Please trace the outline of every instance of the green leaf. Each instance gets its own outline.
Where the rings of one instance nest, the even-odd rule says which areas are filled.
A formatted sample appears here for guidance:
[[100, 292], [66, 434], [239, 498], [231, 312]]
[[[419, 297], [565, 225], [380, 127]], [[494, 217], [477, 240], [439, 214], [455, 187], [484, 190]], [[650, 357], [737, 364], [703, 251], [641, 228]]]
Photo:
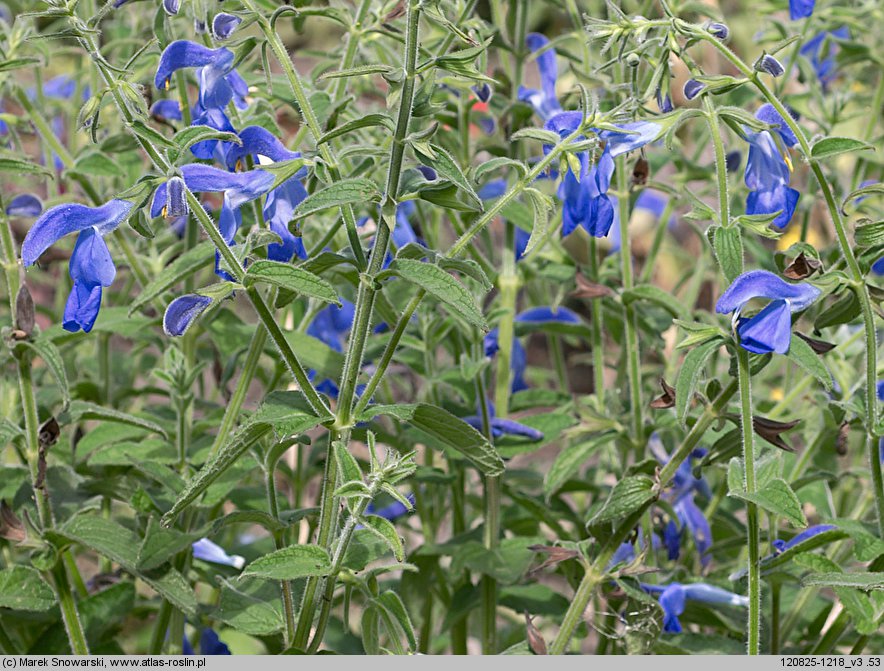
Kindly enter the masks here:
[[628, 305], [637, 300], [644, 300], [658, 305], [663, 308], [674, 317], [680, 317], [684, 316], [684, 309], [681, 303], [676, 297], [660, 288], [649, 284], [643, 284], [622, 292], [622, 299], [624, 304]]
[[839, 137], [829, 137], [816, 141], [811, 148], [810, 157], [815, 160], [819, 160], [845, 153], [863, 150], [874, 150], [874, 146], [862, 141], [851, 138]]
[[358, 421], [369, 421], [377, 415], [385, 415], [394, 417], [400, 421], [409, 422], [418, 429], [428, 434], [447, 447], [461, 453], [465, 457], [484, 475], [495, 476], [502, 474], [504, 470], [504, 462], [497, 451], [482, 434], [465, 422], [442, 408], [428, 404], [415, 404], [379, 405], [370, 406], [360, 417]]
[[375, 515], [367, 515], [362, 518], [365, 527], [380, 537], [392, 550], [397, 561], [403, 562], [405, 558], [405, 550], [402, 540], [393, 524], [388, 520], [382, 517]]
[[192, 146], [200, 142], [211, 140], [215, 140], [223, 142], [230, 142], [238, 145], [242, 145], [242, 141], [236, 133], [217, 130], [207, 125], [193, 125], [182, 129], [176, 133], [172, 139], [179, 149], [181, 155]]
[[387, 590], [371, 601], [380, 607], [381, 617], [385, 619], [387, 626], [390, 631], [391, 635], [395, 635], [395, 630], [392, 626], [394, 621], [408, 640], [409, 648], [412, 652], [417, 649], [417, 642], [412, 623], [403, 602], [397, 593], [391, 590]]
[[602, 435], [596, 436], [585, 442], [568, 445], [560, 452], [547, 472], [544, 482], [544, 494], [547, 500], [556, 492], [570, 479], [577, 476], [580, 468], [586, 461], [588, 457], [613, 439], [617, 435], [611, 431]]
[[486, 292], [491, 290], [492, 285], [486, 274], [478, 263], [472, 260], [439, 258], [439, 267], [449, 271], [454, 271], [471, 278], [478, 282]]
[[716, 227], [714, 233], [714, 249], [717, 260], [725, 277], [731, 282], [743, 272], [743, 247], [740, 227], [732, 227]]
[[483, 205], [481, 200], [462, 171], [458, 164], [447, 150], [438, 145], [432, 144], [426, 145], [431, 152], [424, 153], [415, 142], [412, 146], [416, 156], [426, 165], [433, 169], [442, 177], [449, 180], [465, 193], [476, 206], [483, 210]]
[[136, 118], [131, 123], [132, 132], [142, 139], [154, 146], [158, 146], [167, 149], [178, 149], [177, 145], [171, 140], [156, 130], [147, 125], [140, 119]]
[[833, 573], [819, 573], [808, 576], [802, 581], [805, 586], [817, 586], [840, 587], [856, 588], [864, 591], [873, 590], [884, 590], [884, 573], [880, 572], [858, 573]]
[[137, 298], [131, 303], [128, 312], [130, 316], [174, 286], [208, 266], [214, 261], [214, 245], [209, 241], [204, 241], [179, 256], [142, 289]]
[[268, 164], [259, 165], [260, 170], [274, 175], [275, 179], [272, 188], [276, 188], [289, 179], [297, 174], [307, 166], [312, 164], [312, 162], [302, 157], [291, 159], [290, 160], [278, 161]]
[[137, 554], [137, 568], [142, 571], [155, 569], [168, 561], [178, 553], [189, 548], [193, 542], [201, 537], [196, 534], [186, 534], [174, 529], [166, 529], [159, 525], [156, 517], [151, 517], [143, 540]]
[[657, 498], [657, 493], [652, 479], [643, 475], [635, 475], [625, 477], [617, 482], [606, 502], [590, 521], [590, 525], [595, 525], [618, 520], [629, 516]]
[[246, 581], [238, 580], [236, 587], [230, 582], [223, 582], [217, 609], [213, 613], [218, 619], [240, 632], [254, 636], [262, 636], [274, 634], [284, 628], [284, 619], [280, 608], [275, 605], [281, 602], [277, 586], [263, 581]]
[[878, 623], [881, 617], [881, 612], [877, 612], [874, 604], [870, 596], [856, 589], [841, 587], [835, 587], [834, 589], [845, 609], [853, 621], [858, 633], [865, 636], [874, 635], [878, 630]]
[[333, 415], [317, 416], [312, 409], [301, 392], [297, 391], [276, 391], [271, 393], [265, 398], [260, 407], [250, 420], [251, 424], [266, 424], [271, 427], [280, 439], [305, 432], [323, 423], [328, 422], [334, 419]]
[[29, 66], [38, 64], [41, 62], [39, 58], [25, 57], [20, 58], [16, 58], [4, 60], [0, 63], [0, 72], [4, 72]]
[[0, 608], [6, 608], [17, 610], [41, 612], [48, 610], [56, 605], [56, 597], [51, 587], [44, 581], [39, 572], [32, 568], [23, 566], [13, 566], [0, 571]]
[[760, 490], [754, 493], [735, 491], [730, 492], [731, 495], [753, 503], [771, 513], [784, 517], [794, 526], [801, 528], [807, 527], [808, 523], [802, 509], [801, 503], [797, 496], [787, 482], [781, 478], [774, 478], [763, 486]]
[[57, 347], [47, 338], [41, 336], [33, 341], [22, 341], [21, 344], [33, 350], [47, 365], [58, 383], [62, 395], [64, 408], [67, 408], [71, 402], [69, 388], [64, 361]]
[[788, 358], [810, 375], [812, 375], [823, 385], [826, 390], [831, 390], [832, 386], [831, 375], [828, 371], [820, 356], [816, 354], [812, 348], [801, 338], [792, 337], [790, 348], [787, 354]]
[[4, 152], [0, 154], [0, 172], [10, 172], [20, 174], [29, 174], [40, 175], [54, 179], [55, 177], [53, 173], [43, 166], [8, 154]]
[[345, 78], [371, 75], [376, 74], [388, 75], [396, 71], [393, 66], [382, 64], [367, 64], [341, 70], [333, 71], [325, 73], [319, 77], [319, 80]]
[[293, 580], [313, 576], [326, 576], [331, 572], [332, 566], [328, 551], [316, 545], [295, 545], [286, 547], [261, 557], [250, 563], [245, 569], [242, 576], [273, 580]]
[[861, 307], [858, 299], [856, 295], [853, 291], [847, 291], [844, 295], [818, 315], [814, 323], [814, 329], [819, 330], [831, 326], [847, 323], [851, 321], [861, 314]]
[[194, 593], [184, 576], [172, 567], [161, 573], [154, 572], [142, 573], [137, 570], [138, 550], [141, 544], [136, 534], [116, 522], [94, 515], [76, 515], [59, 529], [58, 533], [69, 540], [86, 546], [120, 565], [125, 570], [136, 575], [190, 617], [196, 617], [197, 603]]
[[527, 255], [535, 249], [540, 242], [544, 240], [549, 232], [550, 212], [553, 208], [553, 202], [549, 196], [534, 188], [525, 188], [524, 193], [529, 199], [532, 205], [533, 213], [533, 225], [531, 229], [531, 234], [524, 250], [523, 255]]
[[707, 341], [690, 351], [685, 358], [675, 383], [676, 393], [676, 414], [679, 421], [683, 426], [697, 384], [706, 362], [713, 352], [721, 346], [721, 340], [717, 339]]
[[520, 129], [511, 135], [510, 140], [514, 141], [526, 139], [535, 140], [547, 145], [555, 145], [562, 139], [559, 135], [553, 131], [532, 127]]
[[488, 327], [482, 314], [472, 294], [459, 282], [447, 272], [435, 265], [409, 259], [396, 259], [392, 267], [398, 275], [407, 281], [418, 286], [436, 298], [467, 322], [487, 331]]
[[168, 438], [168, 434], [162, 426], [150, 420], [109, 408], [105, 408], [90, 402], [74, 400], [70, 404], [66, 412], [59, 416], [59, 422], [63, 424], [70, 424], [86, 419], [114, 422], [143, 428]]
[[346, 443], [342, 441], [333, 441], [334, 456], [337, 462], [341, 481], [344, 485], [351, 482], [363, 483], [363, 477], [362, 472], [357, 461], [350, 452]]
[[369, 179], [361, 178], [353, 178], [343, 180], [311, 194], [296, 207], [294, 214], [294, 218], [302, 218], [324, 210], [348, 204], [365, 204], [378, 201], [380, 197], [380, 193], [375, 183]]
[[268, 260], [259, 260], [250, 265], [243, 280], [243, 284], [248, 287], [258, 283], [266, 283], [283, 289], [326, 302], [341, 305], [334, 287], [322, 278], [302, 268], [285, 263]]
[[324, 134], [317, 140], [316, 144], [321, 145], [333, 139], [349, 133], [355, 130], [368, 127], [382, 127], [391, 132], [395, 129], [395, 124], [388, 114], [376, 113], [363, 116], [345, 123]]
[[869, 248], [884, 245], [884, 221], [878, 221], [860, 220], [856, 225], [854, 232], [855, 243], [859, 247]]
[[[798, 555], [809, 552], [823, 546], [848, 537], [848, 533], [839, 529], [832, 529], [814, 535], [778, 554], [765, 559], [761, 563], [762, 570], [766, 571], [771, 570], [788, 562]], [[738, 575], [744, 575], [743, 571]]]

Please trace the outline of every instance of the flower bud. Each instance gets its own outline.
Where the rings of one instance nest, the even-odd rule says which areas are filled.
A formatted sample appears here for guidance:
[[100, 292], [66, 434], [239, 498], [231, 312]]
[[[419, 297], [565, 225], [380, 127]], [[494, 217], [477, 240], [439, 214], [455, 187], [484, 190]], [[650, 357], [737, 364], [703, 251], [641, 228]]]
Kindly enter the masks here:
[[756, 71], [768, 73], [774, 77], [778, 77], [784, 74], [785, 70], [782, 64], [774, 57], [768, 54], [764, 54], [754, 63], [754, 68]]
[[692, 100], [698, 96], [706, 87], [706, 85], [694, 79], [689, 79], [684, 86], [684, 94], [686, 99]]
[[632, 68], [636, 68], [640, 65], [641, 59], [636, 53], [631, 53], [626, 56], [626, 65]]
[[738, 150], [733, 150], [735, 151], [728, 152], [725, 157], [726, 170], [730, 173], [736, 172], [740, 166], [742, 158], [741, 152]]
[[656, 99], [658, 106], [660, 112], [665, 114], [673, 111], [673, 107], [671, 98], [669, 94], [664, 92], [659, 88], [656, 91]]
[[189, 208], [186, 199], [186, 189], [184, 181], [181, 177], [176, 176], [171, 178], [167, 184], [167, 203], [163, 213], [165, 218], [176, 218], [188, 214]]
[[218, 41], [228, 39], [242, 21], [240, 17], [222, 12], [215, 16], [212, 23], [212, 34]]
[[163, 0], [163, 8], [167, 14], [173, 16], [178, 14], [180, 7], [180, 0]]
[[706, 30], [713, 36], [722, 41], [728, 40], [729, 35], [729, 28], [725, 24], [717, 22], [711, 22], [706, 26]]

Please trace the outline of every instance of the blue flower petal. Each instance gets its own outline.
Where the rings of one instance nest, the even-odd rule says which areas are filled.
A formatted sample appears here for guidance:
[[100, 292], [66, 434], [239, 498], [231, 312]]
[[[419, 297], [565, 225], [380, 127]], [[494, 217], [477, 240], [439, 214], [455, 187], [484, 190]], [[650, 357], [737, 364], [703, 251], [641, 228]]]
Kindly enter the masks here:
[[164, 120], [171, 120], [180, 121], [183, 117], [180, 104], [177, 100], [169, 99], [163, 99], [154, 102], [150, 109], [150, 114], [154, 117]]
[[54, 207], [44, 212], [27, 233], [22, 245], [21, 255], [25, 266], [32, 265], [44, 251], [61, 238], [71, 233], [80, 231], [93, 227], [101, 234], [106, 234], [121, 224], [131, 211], [133, 204], [128, 201], [115, 199], [99, 207], [90, 207], [79, 204], [65, 204]]
[[102, 285], [89, 285], [82, 281], [75, 281], [71, 292], [66, 303], [62, 324], [65, 331], [75, 332], [81, 329], [87, 333], [91, 331], [99, 312], [102, 294]]
[[716, 312], [723, 314], [739, 311], [745, 303], [754, 298], [766, 298], [772, 300], [788, 300], [792, 312], [801, 311], [814, 302], [820, 295], [821, 291], [809, 283], [790, 284], [771, 272], [763, 270], [754, 270], [745, 273], [736, 278], [730, 286], [719, 299], [716, 306]]
[[554, 308], [547, 306], [541, 306], [528, 309], [516, 315], [515, 321], [521, 323], [560, 323], [581, 324], [581, 319], [577, 314], [568, 308], [562, 307]]
[[222, 12], [215, 16], [212, 23], [212, 32], [214, 37], [218, 40], [224, 40], [228, 39], [242, 22], [241, 18], [237, 16]]
[[663, 631], [669, 633], [682, 633], [682, 628], [679, 619], [685, 608], [685, 589], [679, 584], [673, 583], [664, 590], [660, 595], [659, 602], [664, 612], [664, 621]]
[[200, 640], [200, 650], [202, 655], [231, 655], [229, 647], [221, 641], [217, 633], [212, 628], [204, 628], [201, 633]]
[[239, 569], [243, 568], [246, 562], [243, 557], [236, 555], [230, 555], [221, 547], [207, 538], [202, 538], [192, 544], [193, 555], [195, 559], [217, 564], [224, 565]]
[[770, 224], [778, 228], [784, 228], [789, 224], [796, 208], [800, 193], [796, 190], [785, 185], [779, 184], [768, 190], [751, 191], [747, 196], [746, 211], [747, 215], [767, 215], [779, 213]]
[[602, 131], [598, 134], [606, 143], [606, 152], [610, 152], [612, 158], [639, 148], [653, 141], [660, 135], [662, 128], [660, 124], [644, 121], [631, 122], [633, 123], [618, 124], [619, 128], [629, 133], [623, 133], [607, 130]]
[[200, 87], [200, 101], [204, 108], [222, 108], [233, 98], [233, 90], [225, 77], [232, 69], [234, 54], [226, 48], [210, 49], [192, 41], [180, 40], [170, 44], [162, 53], [155, 78], [155, 86], [160, 89], [168, 89], [172, 75], [179, 69], [188, 68], [200, 68], [198, 75]]
[[814, 10], [815, 4], [815, 0], [789, 0], [790, 19], [795, 20], [810, 17]]
[[755, 115], [756, 118], [763, 122], [775, 127], [778, 132], [787, 146], [791, 147], [797, 144], [797, 138], [794, 133], [771, 103], [766, 103], [759, 108]]
[[36, 217], [41, 214], [43, 206], [39, 198], [31, 194], [20, 194], [12, 199], [6, 209], [6, 215], [20, 217]]
[[741, 319], [737, 329], [740, 339], [740, 345], [749, 352], [763, 354], [774, 352], [784, 354], [788, 352], [791, 341], [791, 312], [786, 301], [782, 300], [774, 300], [755, 316], [748, 319]]
[[[229, 170], [235, 170], [238, 162], [248, 155], [255, 157], [264, 156], [275, 162], [295, 159], [301, 157], [300, 153], [287, 149], [279, 139], [267, 130], [259, 126], [248, 126], [238, 133], [243, 144], [233, 146], [227, 156], [227, 165]], [[305, 169], [294, 176], [300, 179], [307, 175], [307, 171]]]
[[711, 528], [703, 512], [696, 504], [692, 494], [681, 499], [674, 504], [674, 508], [683, 526], [687, 528], [694, 540], [695, 546], [700, 556], [701, 564], [705, 567], [712, 558], [708, 553], [712, 543]]
[[105, 241], [92, 227], [80, 232], [70, 259], [69, 272], [72, 279], [83, 282], [88, 286], [99, 285], [107, 287], [112, 284], [116, 273], [116, 269]]
[[187, 294], [177, 298], [170, 303], [165, 312], [163, 322], [163, 329], [167, 336], [181, 336], [186, 332], [196, 318], [212, 303], [212, 299], [205, 296], [193, 294]]

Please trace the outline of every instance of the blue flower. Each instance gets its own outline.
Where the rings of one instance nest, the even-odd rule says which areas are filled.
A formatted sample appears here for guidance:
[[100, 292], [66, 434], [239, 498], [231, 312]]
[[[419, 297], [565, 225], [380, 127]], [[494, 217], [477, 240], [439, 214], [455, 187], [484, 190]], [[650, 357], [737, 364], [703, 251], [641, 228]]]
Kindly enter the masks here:
[[154, 102], [150, 109], [150, 115], [160, 120], [171, 121], [180, 121], [183, 117], [180, 104], [177, 100], [169, 99], [164, 99]]
[[[233, 173], [203, 164], [194, 164], [182, 165], [180, 172], [189, 190], [196, 193], [203, 192], [223, 192], [231, 208], [237, 208], [246, 202], [257, 198], [269, 191], [275, 180], [270, 173], [257, 169], [245, 172]], [[156, 189], [151, 207], [151, 217], [160, 216], [167, 203], [167, 184], [163, 183]]]
[[39, 198], [31, 194], [20, 194], [12, 199], [6, 209], [6, 214], [19, 217], [35, 217], [40, 215], [43, 208], [42, 203]]
[[212, 49], [191, 41], [179, 40], [168, 45], [161, 55], [155, 78], [155, 86], [166, 91], [170, 86], [171, 77], [178, 70], [186, 68], [199, 68], [197, 75], [200, 93], [200, 104], [204, 109], [215, 108], [222, 108], [230, 102], [234, 95], [235, 86], [241, 88], [236, 76], [231, 76], [233, 72], [234, 53], [224, 47]]
[[815, 4], [815, 0], [789, 0], [790, 20], [796, 20], [802, 18], [806, 18], [811, 16], [814, 10]]
[[684, 611], [686, 601], [691, 600], [714, 605], [725, 605], [743, 607], [748, 607], [748, 598], [709, 584], [703, 583], [684, 584], [674, 583], [667, 585], [653, 585], [641, 583], [642, 589], [651, 594], [659, 595], [659, 602], [664, 612], [663, 631], [669, 633], [681, 633], [682, 629], [679, 617]]
[[[687, 529], [691, 535], [699, 555], [702, 566], [706, 567], [711, 559], [709, 553], [712, 543], [711, 527], [703, 512], [693, 499], [697, 492], [706, 498], [710, 498], [711, 493], [706, 479], [694, 477], [691, 465], [692, 461], [705, 455], [705, 450], [699, 449], [693, 451], [689, 458], [680, 465], [674, 476], [673, 488], [666, 492], [665, 499], [670, 502], [683, 529]], [[664, 540], [670, 560], [677, 560], [680, 554], [680, 546], [681, 532], [672, 519], [664, 529]], [[651, 435], [648, 445], [649, 449], [661, 465], [666, 465], [671, 459], [657, 433]]]
[[[524, 437], [532, 441], [538, 441], [543, 439], [544, 435], [541, 431], [515, 421], [496, 417], [494, 405], [488, 401], [488, 408], [491, 434], [495, 439], [508, 435]], [[481, 414], [477, 414], [461, 418], [469, 425], [481, 432], [484, 432], [484, 422]]]
[[[307, 193], [300, 179], [307, 174], [305, 168], [268, 193], [263, 210], [263, 215], [271, 230], [282, 238], [282, 244], [274, 243], [269, 245], [267, 252], [269, 259], [288, 263], [293, 257], [306, 258], [307, 254], [301, 238], [295, 236], [288, 230], [288, 223], [292, 220], [296, 206], [307, 197]], [[272, 162], [292, 160], [302, 157], [300, 153], [288, 150], [273, 134], [259, 126], [250, 126], [240, 132], [241, 145], [232, 144], [226, 156], [226, 161], [229, 169], [233, 170], [242, 165], [242, 158], [250, 155], [259, 163], [262, 156]]]
[[210, 297], [194, 294], [185, 294], [173, 300], [166, 309], [163, 320], [163, 329], [167, 336], [181, 336], [185, 334], [195, 319], [205, 311], [213, 301]]
[[[231, 655], [229, 647], [221, 641], [217, 633], [212, 628], [205, 628], [201, 631], [200, 638], [200, 655]], [[186, 655], [191, 655], [195, 654], [190, 642], [185, 635], [183, 642], [182, 652]]]
[[129, 201], [115, 199], [99, 207], [90, 207], [78, 204], [66, 204], [57, 206], [45, 212], [34, 224], [28, 232], [22, 245], [22, 259], [25, 266], [33, 265], [42, 253], [62, 237], [74, 232], [79, 233], [69, 264], [69, 272], [74, 284], [64, 311], [63, 329], [74, 332], [80, 330], [91, 331], [99, 311], [103, 287], [109, 287], [113, 282], [116, 270], [103, 236], [117, 228], [128, 216], [133, 206]]
[[166, 13], [172, 16], [177, 15], [180, 9], [180, 0], [163, 0], [163, 7]]
[[775, 552], [774, 556], [778, 555], [807, 540], [819, 534], [829, 531], [837, 529], [836, 525], [828, 524], [820, 524], [809, 527], [792, 538], [788, 541], [784, 541], [779, 539], [773, 541], [773, 545]]
[[415, 498], [414, 494], [408, 494], [406, 498], [410, 502], [411, 506], [407, 507], [400, 501], [397, 500], [381, 508], [376, 508], [374, 502], [369, 502], [365, 510], [365, 515], [373, 515], [381, 517], [390, 521], [394, 521], [399, 518], [414, 511]]
[[[794, 212], [800, 195], [798, 191], [789, 187], [791, 169], [770, 131], [746, 132], [750, 148], [744, 175], [745, 182], [750, 191], [747, 198], [746, 209], [747, 214], [751, 215], [779, 213], [771, 223], [781, 229], [788, 224]], [[763, 105], [756, 114], [756, 118], [774, 126], [778, 137], [788, 146], [793, 146], [797, 140], [782, 118], [771, 105]]]
[[[716, 311], [721, 314], [734, 313], [734, 319], [740, 340], [740, 346], [750, 352], [761, 354], [774, 352], [785, 354], [789, 350], [792, 330], [791, 314], [805, 309], [820, 296], [820, 290], [807, 283], [790, 284], [771, 272], [763, 270], [753, 270], [738, 276], [717, 302]], [[751, 318], [742, 318], [740, 314], [746, 303], [754, 298], [765, 298], [771, 301], [765, 308]]]
[[712, 22], [706, 25], [706, 30], [716, 38], [722, 41], [726, 41], [729, 36], [729, 29], [727, 25], [719, 22]]
[[[806, 42], [800, 49], [800, 54], [808, 59], [825, 91], [836, 75], [836, 61], [835, 56], [838, 50], [837, 39], [849, 39], [849, 31], [845, 26], [832, 31], [824, 32], [818, 34]], [[824, 44], [828, 46], [824, 51]]]
[[242, 21], [240, 17], [222, 12], [215, 16], [212, 23], [212, 34], [218, 41], [228, 39], [233, 33]]
[[242, 557], [237, 555], [228, 555], [224, 549], [212, 541], [206, 538], [202, 538], [192, 544], [193, 556], [196, 559], [211, 563], [229, 566], [241, 570], [247, 561]]
[[[580, 316], [567, 308], [561, 307], [554, 309], [550, 307], [535, 307], [521, 313], [515, 317], [515, 322], [531, 324], [553, 323], [574, 324], [581, 324]], [[527, 355], [523, 347], [517, 338], [513, 338], [510, 367], [513, 374], [512, 394], [528, 388], [524, 375], [527, 365]], [[499, 349], [499, 330], [496, 326], [484, 337], [484, 349], [486, 357], [493, 357]]]
[[562, 111], [556, 93], [557, 74], [556, 53], [554, 49], [548, 48], [549, 40], [540, 33], [531, 33], [526, 36], [526, 44], [532, 53], [543, 50], [536, 58], [541, 82], [541, 90], [527, 88], [520, 85], [518, 92], [519, 100], [530, 104], [544, 121]]
[[[219, 108], [204, 108], [198, 104], [192, 109], [192, 126], [200, 125], [207, 126], [216, 130], [229, 133], [235, 133], [235, 129], [224, 111]], [[192, 154], [198, 159], [207, 160], [215, 159], [222, 164], [226, 162], [226, 157], [229, 152], [237, 144], [214, 139], [196, 142], [190, 149]]]
[[[639, 148], [652, 141], [660, 134], [661, 126], [657, 123], [640, 121], [619, 125], [619, 131], [605, 130], [598, 132], [599, 139], [605, 141], [605, 147], [596, 163], [589, 167], [589, 152], [583, 152], [578, 156], [579, 174], [574, 174], [571, 169], [567, 170], [560, 184], [558, 194], [563, 203], [562, 237], [567, 236], [580, 226], [595, 237], [607, 237], [616, 216], [616, 198], [607, 195], [614, 169], [614, 158], [620, 155]], [[574, 111], [558, 113], [546, 122], [544, 128], [556, 132], [563, 138], [574, 132], [583, 121], [583, 113]]]

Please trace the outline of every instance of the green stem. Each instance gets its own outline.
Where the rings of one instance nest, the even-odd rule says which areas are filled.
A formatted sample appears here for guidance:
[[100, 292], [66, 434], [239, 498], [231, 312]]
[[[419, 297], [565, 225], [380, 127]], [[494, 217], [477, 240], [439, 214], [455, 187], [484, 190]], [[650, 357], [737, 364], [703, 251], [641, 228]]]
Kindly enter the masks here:
[[[487, 476], [484, 481], [484, 526], [483, 537], [485, 548], [490, 552], [494, 552], [499, 545], [500, 525], [501, 493], [501, 476]], [[482, 654], [487, 655], [497, 654], [497, 612], [498, 590], [497, 581], [492, 577], [484, 575], [481, 582], [482, 596]]]
[[72, 653], [78, 655], [89, 655], [89, 649], [79, 616], [76, 605], [63, 564], [57, 563], [52, 572], [62, 617]]
[[[593, 391], [600, 407], [604, 407], [604, 377], [605, 373], [604, 366], [604, 342], [602, 329], [603, 307], [601, 298], [590, 299], [591, 327], [591, 339], [593, 370]], [[590, 281], [598, 284], [599, 278], [598, 244], [596, 236], [589, 236], [588, 248]]]
[[[630, 413], [632, 425], [631, 430], [633, 443], [637, 455], [641, 454], [644, 448], [643, 441], [643, 432], [640, 357], [638, 334], [637, 315], [634, 303], [624, 305], [625, 348], [626, 368], [630, 397]], [[634, 286], [634, 276], [629, 229], [629, 175], [627, 171], [625, 157], [617, 157], [619, 220], [621, 243], [620, 256], [623, 291], [630, 291]]]
[[803, 130], [793, 118], [779, 98], [765, 85], [756, 72], [725, 45], [700, 29], [694, 33], [711, 44], [729, 60], [743, 75], [749, 79], [767, 101], [773, 106], [796, 137], [802, 152], [812, 171], [825, 200], [842, 254], [847, 264], [860, 305], [863, 318], [866, 346], [865, 386], [867, 449], [874, 491], [879, 534], [884, 536], [884, 478], [879, 457], [876, 433], [878, 408], [876, 394], [877, 372], [877, 345], [873, 311], [868, 290], [864, 282], [864, 276], [851, 246], [841, 212], [830, 186], [823, 173], [819, 161], [813, 158], [810, 144]]
[[[761, 623], [760, 612], [760, 567], [759, 526], [758, 510], [756, 504], [747, 502], [748, 584], [749, 612], [747, 650], [750, 655], [760, 655], [760, 627]], [[755, 457], [750, 378], [748, 352], [737, 344], [736, 349], [740, 397], [744, 476], [744, 484], [747, 495], [751, 496], [757, 493], [757, 481], [755, 471]]]
[[[254, 14], [258, 24], [277, 60], [283, 68], [303, 120], [315, 142], [323, 135], [323, 128], [313, 108], [299, 75], [294, 67], [288, 52], [280, 37], [272, 28], [268, 19], [256, 10], [252, 0], [242, 0], [243, 5]], [[365, 268], [366, 261], [359, 236], [353, 206], [348, 204], [341, 207], [341, 213], [344, 220], [351, 248], [359, 268]], [[333, 183], [342, 180], [338, 159], [327, 142], [318, 146], [318, 151]]]
[[[604, 578], [604, 572], [614, 552], [619, 545], [634, 529], [634, 525], [651, 503], [649, 502], [620, 525], [594, 561], [591, 569], [587, 570], [572, 600], [561, 627], [549, 650], [551, 654], [563, 654], [593, 595], [595, 588]], [[658, 476], [659, 486], [664, 488], [672, 480], [679, 467], [689, 456], [712, 425], [719, 417], [722, 410], [738, 389], [738, 381], [732, 380], [721, 392], [712, 404], [708, 406], [688, 433], [681, 445], [677, 448]]]
[[171, 615], [173, 607], [171, 606], [170, 602], [164, 599], [159, 608], [150, 643], [148, 654], [155, 655], [163, 654], [162, 653], [168, 630]]
[[[284, 643], [287, 648], [294, 641], [295, 631], [294, 600], [290, 581], [282, 580], [280, 584], [283, 600], [283, 605], [286, 627]], [[265, 483], [268, 501], [268, 510], [273, 519], [279, 520], [279, 510], [277, 498], [276, 485], [274, 477], [276, 461], [265, 465]], [[280, 550], [285, 546], [284, 531], [278, 531], [273, 533], [276, 550]]]

